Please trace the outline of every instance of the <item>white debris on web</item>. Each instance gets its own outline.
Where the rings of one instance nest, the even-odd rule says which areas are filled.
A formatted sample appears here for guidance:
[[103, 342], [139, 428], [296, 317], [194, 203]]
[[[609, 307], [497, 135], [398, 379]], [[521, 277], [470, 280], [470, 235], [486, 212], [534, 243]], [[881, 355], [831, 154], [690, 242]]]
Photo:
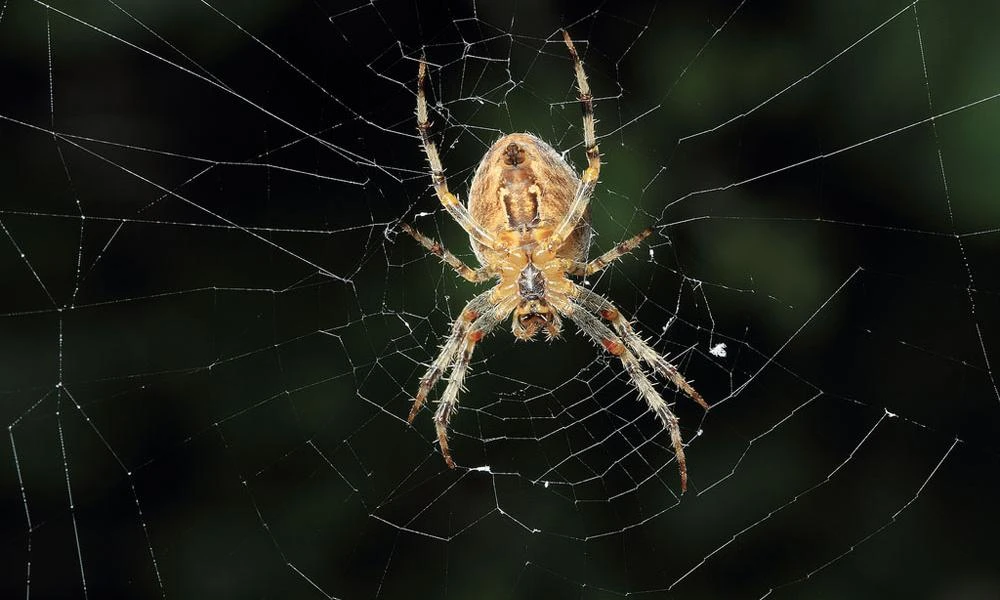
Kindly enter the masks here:
[[727, 347], [725, 343], [718, 343], [710, 348], [709, 352], [714, 356], [722, 358], [727, 356]]

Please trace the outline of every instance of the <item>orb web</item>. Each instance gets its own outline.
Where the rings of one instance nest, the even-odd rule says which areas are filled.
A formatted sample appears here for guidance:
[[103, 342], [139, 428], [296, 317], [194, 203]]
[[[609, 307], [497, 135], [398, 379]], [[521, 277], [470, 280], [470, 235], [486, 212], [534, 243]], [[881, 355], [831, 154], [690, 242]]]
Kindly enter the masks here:
[[[716, 3], [692, 8], [660, 3], [639, 8], [436, 3], [336, 5], [328, 2], [50, 3], [22, 0], [0, 6], [0, 75], [12, 92], [1, 97], [0, 257], [6, 285], [0, 304], [0, 396], [9, 433], [2, 476], [4, 596], [197, 597], [215, 593], [335, 598], [421, 596], [865, 596], [886, 588], [930, 595], [996, 594], [997, 429], [1000, 401], [995, 374], [998, 282], [992, 266], [1000, 216], [993, 201], [999, 90], [992, 72], [998, 11], [971, 3]], [[405, 419], [419, 380], [464, 304], [478, 291], [400, 232], [410, 222], [474, 265], [468, 240], [435, 199], [414, 123], [417, 60], [426, 56], [431, 119], [452, 189], [462, 198], [484, 149], [505, 132], [531, 131], [583, 168], [581, 118], [560, 27], [577, 41], [593, 90], [604, 169], [592, 205], [595, 256], [649, 225], [656, 231], [640, 248], [584, 284], [621, 306], [638, 332], [677, 366], [713, 406], [707, 413], [663, 380], [656, 383], [681, 420], [691, 484], [683, 496], [669, 438], [619, 365], [568, 326], [557, 342], [517, 343], [503, 325], [479, 345], [450, 431], [456, 470], [444, 467], [427, 409], [409, 427]]]

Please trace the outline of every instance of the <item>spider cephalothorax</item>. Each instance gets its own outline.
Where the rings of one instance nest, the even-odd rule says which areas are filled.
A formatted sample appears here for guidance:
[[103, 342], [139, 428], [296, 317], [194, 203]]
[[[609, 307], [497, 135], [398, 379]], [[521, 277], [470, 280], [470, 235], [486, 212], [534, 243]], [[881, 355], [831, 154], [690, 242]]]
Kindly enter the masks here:
[[594, 130], [593, 101], [583, 67], [568, 33], [562, 32], [573, 61], [583, 114], [585, 147], [589, 164], [580, 177], [551, 146], [530, 133], [514, 133], [502, 137], [484, 154], [472, 182], [467, 207], [449, 189], [435, 143], [431, 139], [424, 85], [427, 67], [422, 59], [419, 66], [417, 90], [417, 126], [431, 169], [435, 191], [444, 208], [463, 227], [482, 266], [474, 270], [442, 247], [407, 224], [401, 227], [470, 282], [498, 281], [493, 288], [474, 297], [463, 309], [442, 349], [422, 379], [407, 421], [412, 423], [431, 390], [446, 371], [452, 370], [434, 416], [441, 452], [449, 467], [455, 467], [448, 445], [447, 428], [476, 344], [510, 314], [513, 334], [519, 339], [530, 340], [541, 330], [549, 340], [560, 335], [563, 316], [573, 321], [580, 330], [621, 362], [640, 393], [668, 430], [679, 466], [682, 491], [686, 489], [687, 469], [678, 420], [642, 369], [643, 363], [707, 409], [708, 405], [674, 366], [644, 341], [609, 300], [568, 278], [594, 274], [636, 247], [653, 232], [648, 228], [587, 263], [591, 236], [589, 200], [598, 180], [601, 163]]
[[521, 339], [527, 340], [532, 338], [539, 328], [544, 327], [550, 339], [558, 336], [561, 328], [561, 320], [546, 299], [546, 280], [543, 272], [530, 261], [520, 272], [517, 279], [518, 291], [521, 301], [515, 309], [512, 321], [512, 328], [514, 335]]

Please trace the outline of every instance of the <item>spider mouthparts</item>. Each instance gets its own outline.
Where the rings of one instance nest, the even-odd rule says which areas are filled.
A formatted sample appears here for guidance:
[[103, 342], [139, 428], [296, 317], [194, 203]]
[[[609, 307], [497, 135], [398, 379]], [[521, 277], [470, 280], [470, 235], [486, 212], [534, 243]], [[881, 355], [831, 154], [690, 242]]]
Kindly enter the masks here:
[[521, 322], [524, 323], [534, 322], [540, 324], [544, 324], [548, 322], [549, 318], [546, 313], [530, 313], [528, 314], [522, 315], [519, 317]]

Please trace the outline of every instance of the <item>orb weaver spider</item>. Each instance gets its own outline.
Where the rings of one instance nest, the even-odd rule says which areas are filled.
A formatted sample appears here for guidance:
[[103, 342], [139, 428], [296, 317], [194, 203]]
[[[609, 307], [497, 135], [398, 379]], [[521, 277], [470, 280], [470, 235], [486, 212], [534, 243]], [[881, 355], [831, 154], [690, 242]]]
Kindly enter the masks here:
[[512, 333], [521, 340], [531, 340], [541, 330], [549, 340], [560, 335], [563, 316], [573, 321], [582, 332], [620, 361], [637, 389], [667, 430], [678, 462], [682, 493], [687, 487], [687, 466], [678, 420], [641, 367], [643, 362], [707, 410], [709, 406], [671, 363], [639, 336], [610, 300], [572, 281], [569, 276], [591, 276], [636, 247], [653, 232], [649, 227], [596, 258], [587, 262], [591, 236], [589, 201], [600, 176], [601, 161], [596, 138], [592, 95], [582, 63], [568, 32], [561, 31], [573, 62], [583, 116], [584, 142], [588, 164], [581, 177], [550, 145], [530, 133], [508, 133], [492, 144], [478, 165], [471, 186], [467, 207], [449, 189], [435, 142], [431, 138], [424, 84], [428, 67], [424, 59], [419, 62], [417, 85], [417, 127], [430, 168], [434, 191], [444, 208], [469, 236], [472, 248], [481, 266], [474, 270], [434, 240], [405, 223], [401, 228], [431, 253], [439, 257], [465, 279], [476, 284], [497, 279], [495, 286], [471, 299], [462, 310], [440, 352], [422, 378], [407, 421], [411, 424], [442, 375], [450, 368], [447, 384], [433, 416], [441, 452], [448, 467], [455, 468], [448, 443], [448, 426], [476, 345], [498, 324], [512, 314]]

